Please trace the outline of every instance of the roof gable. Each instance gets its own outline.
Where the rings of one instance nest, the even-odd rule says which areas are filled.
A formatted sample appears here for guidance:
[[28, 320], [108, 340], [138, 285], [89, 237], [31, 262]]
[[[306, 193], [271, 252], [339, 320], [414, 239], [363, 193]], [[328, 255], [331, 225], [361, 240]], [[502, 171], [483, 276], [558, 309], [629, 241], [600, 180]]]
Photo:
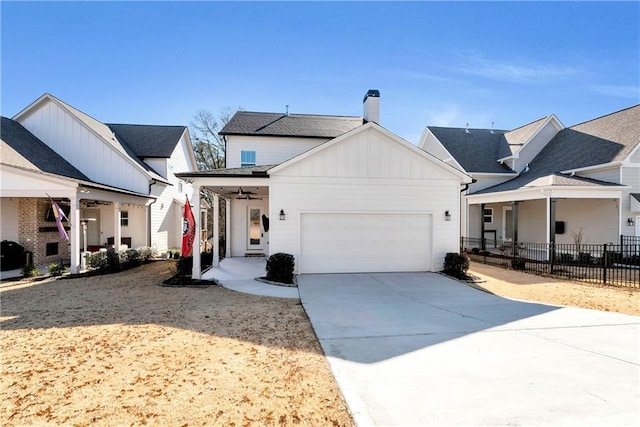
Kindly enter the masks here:
[[514, 173], [511, 169], [505, 165], [498, 163], [497, 159], [510, 155], [511, 151], [504, 136], [506, 131], [502, 130], [478, 129], [452, 128], [429, 126], [427, 128], [441, 144], [468, 173]]
[[185, 126], [138, 125], [135, 124], [105, 124], [116, 136], [118, 140], [128, 146], [137, 157], [143, 158], [147, 157], [164, 158], [169, 158], [186, 130]]
[[470, 177], [452, 166], [445, 163], [373, 122], [369, 122], [343, 135], [316, 147], [288, 161], [269, 170], [269, 175], [320, 176], [359, 178], [441, 179], [456, 178], [463, 182], [472, 182]]
[[278, 136], [308, 137], [317, 138], [333, 138], [341, 135], [363, 124], [362, 117], [297, 114], [265, 113], [259, 112], [237, 111], [220, 132], [220, 135], [245, 135]]
[[[540, 178], [551, 176], [559, 176], [569, 180], [568, 175], [559, 174], [563, 171], [567, 171], [615, 162], [620, 162], [629, 156], [640, 143], [640, 104], [632, 107], [561, 130], [540, 152], [531, 162], [527, 171], [522, 173], [518, 177], [506, 182], [480, 191], [474, 194], [488, 193], [513, 190], [543, 182]], [[616, 185], [586, 178], [578, 177], [572, 177], [572, 183], [588, 183], [600, 185]]]
[[90, 181], [88, 177], [86, 176], [39, 139], [20, 124], [20, 123], [2, 116], [1, 121], [0, 132], [2, 147], [0, 151], [0, 163], [25, 169], [53, 174], [86, 181]]

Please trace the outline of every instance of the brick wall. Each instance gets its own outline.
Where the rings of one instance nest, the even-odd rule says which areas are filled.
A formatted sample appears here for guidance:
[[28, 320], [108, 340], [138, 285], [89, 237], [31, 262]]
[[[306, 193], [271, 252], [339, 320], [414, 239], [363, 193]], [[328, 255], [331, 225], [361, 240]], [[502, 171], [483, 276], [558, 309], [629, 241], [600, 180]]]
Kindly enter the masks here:
[[[55, 222], [45, 222], [46, 214], [50, 206], [50, 202], [48, 199], [34, 198], [20, 198], [18, 202], [19, 226], [19, 243], [24, 246], [26, 251], [32, 252], [34, 265], [46, 265], [70, 259], [70, 245], [69, 241], [61, 239], [57, 230]], [[58, 248], [58, 254], [49, 256], [46, 255], [47, 243], [57, 244]], [[56, 230], [51, 231], [39, 231], [44, 227], [49, 227]], [[69, 224], [63, 221], [64, 226]]]

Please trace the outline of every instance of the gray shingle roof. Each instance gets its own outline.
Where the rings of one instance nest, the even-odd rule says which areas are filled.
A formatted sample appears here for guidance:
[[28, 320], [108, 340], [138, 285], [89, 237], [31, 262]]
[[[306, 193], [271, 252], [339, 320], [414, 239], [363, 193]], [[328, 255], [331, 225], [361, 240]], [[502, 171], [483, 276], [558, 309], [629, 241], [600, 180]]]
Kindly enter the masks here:
[[562, 182], [557, 179], [547, 185], [617, 185], [601, 181], [563, 175], [558, 172], [624, 160], [640, 142], [640, 104], [632, 107], [561, 130], [541, 151], [530, 163], [528, 171], [509, 181], [474, 193], [481, 194], [513, 190], [523, 187], [537, 185], [544, 182], [543, 177], [563, 177]]
[[165, 158], [169, 158], [179, 141], [186, 128], [185, 126], [169, 126], [147, 125], [123, 124], [106, 124], [115, 133], [117, 138], [131, 149], [136, 156], [143, 158], [148, 157]]
[[259, 112], [237, 111], [220, 132], [221, 135], [246, 135], [279, 136], [309, 137], [322, 138], [335, 138], [363, 124], [363, 119], [359, 117], [298, 114], [265, 113]]
[[2, 144], [0, 152], [0, 163], [25, 169], [44, 172], [85, 181], [91, 180], [25, 128], [19, 123], [6, 117], [1, 117], [0, 137]]
[[465, 128], [454, 128], [429, 126], [428, 128], [433, 134], [466, 171], [470, 173], [476, 172], [491, 173], [513, 173], [513, 171], [505, 165], [498, 163], [497, 159], [509, 156], [511, 152], [504, 136], [505, 130], [473, 129], [469, 129], [468, 134]]

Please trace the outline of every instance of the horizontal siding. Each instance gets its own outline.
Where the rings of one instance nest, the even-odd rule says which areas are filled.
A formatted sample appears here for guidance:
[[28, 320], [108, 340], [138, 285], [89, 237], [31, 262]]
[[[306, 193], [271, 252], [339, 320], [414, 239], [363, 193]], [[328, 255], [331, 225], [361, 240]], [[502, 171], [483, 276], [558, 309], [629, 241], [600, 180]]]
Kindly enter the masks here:
[[637, 147], [635, 153], [629, 158], [631, 163], [638, 164], [640, 164], [640, 149], [638, 148]]
[[22, 120], [21, 124], [93, 181], [146, 194], [148, 185], [148, 179], [145, 173], [126, 159], [119, 153], [58, 105], [48, 100], [29, 116]]
[[565, 234], [556, 236], [556, 243], [575, 243], [571, 233], [578, 233], [582, 229], [584, 237], [583, 243], [591, 244], [614, 243], [619, 241], [617, 199], [566, 199], [564, 200], [558, 200], [556, 206], [556, 220], [565, 222]]
[[246, 150], [252, 150], [256, 152], [256, 164], [261, 165], [280, 164], [329, 140], [328, 139], [310, 138], [274, 137], [239, 136], [229, 135], [227, 139], [226, 168], [236, 168], [241, 166], [241, 151]]
[[450, 154], [446, 150], [438, 140], [429, 132], [425, 131], [425, 135], [422, 142], [420, 147], [426, 152], [434, 156], [439, 159], [444, 161], [460, 170], [462, 170], [457, 164]]
[[553, 137], [558, 133], [558, 129], [550, 123], [547, 123], [534, 137], [519, 150], [518, 155], [518, 159], [515, 165], [517, 171], [520, 172], [533, 160]]
[[579, 176], [609, 182], [616, 183], [620, 183], [620, 168], [612, 168], [610, 169], [593, 171], [583, 172], [576, 174]]

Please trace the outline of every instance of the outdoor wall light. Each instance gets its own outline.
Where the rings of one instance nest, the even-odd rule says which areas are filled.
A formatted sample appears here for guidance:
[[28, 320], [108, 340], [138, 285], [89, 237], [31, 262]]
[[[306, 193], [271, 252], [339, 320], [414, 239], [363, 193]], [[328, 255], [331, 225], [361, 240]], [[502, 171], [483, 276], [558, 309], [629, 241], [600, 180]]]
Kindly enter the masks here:
[[445, 220], [447, 221], [451, 221], [451, 215], [448, 209], [447, 211], [446, 209], [445, 214]]
[[634, 219], [632, 218], [628, 218], [628, 220], [627, 221], [629, 226], [633, 226], [634, 224]]
[[281, 209], [279, 215], [279, 219], [281, 220], [285, 220], [286, 215], [283, 209]]

